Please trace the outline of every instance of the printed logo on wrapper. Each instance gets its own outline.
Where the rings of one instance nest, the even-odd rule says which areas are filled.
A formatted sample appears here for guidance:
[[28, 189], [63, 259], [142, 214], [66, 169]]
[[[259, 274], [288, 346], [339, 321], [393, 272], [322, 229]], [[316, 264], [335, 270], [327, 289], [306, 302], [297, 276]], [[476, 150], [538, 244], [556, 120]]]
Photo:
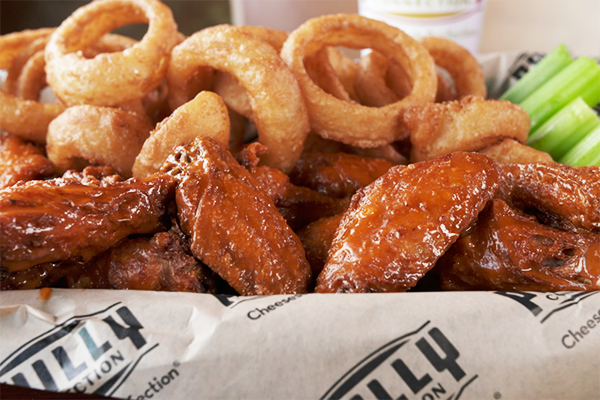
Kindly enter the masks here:
[[574, 310], [571, 307], [575, 306], [582, 301], [600, 293], [599, 291], [591, 292], [559, 292], [545, 293], [523, 292], [516, 291], [512, 292], [496, 291], [495, 293], [516, 301], [528, 310], [532, 316], [538, 319], [542, 323], [562, 312]]
[[[577, 305], [600, 292], [566, 292], [544, 293], [518, 292], [505, 292], [499, 291], [495, 293], [514, 300], [529, 311], [530, 315], [538, 320], [543, 324], [551, 318], [555, 319], [558, 314], [564, 315], [564, 312], [578, 313], [579, 309]], [[560, 342], [563, 347], [568, 350], [574, 348], [583, 342], [588, 342], [587, 337], [596, 335], [589, 335], [596, 330], [596, 334], [600, 334], [600, 309], [592, 314], [578, 316], [573, 321], [574, 324], [560, 334]]]
[[478, 376], [466, 372], [460, 360], [460, 352], [440, 328], [434, 327], [428, 321], [416, 330], [401, 336], [383, 346], [367, 356], [345, 374], [322, 396], [320, 400], [345, 399], [358, 400], [376, 398], [406, 400], [414, 398], [431, 400], [438, 399], [458, 400], [468, 387]]
[[157, 347], [159, 343], [151, 343], [142, 333], [143, 326], [128, 307], [118, 302], [98, 312], [73, 317], [25, 343], [0, 363], [0, 380], [4, 383], [44, 390], [89, 393], [110, 396], [126, 381], [145, 356]]
[[[272, 302], [266, 306], [261, 307], [257, 307], [247, 312], [247, 318], [254, 321], [261, 319], [263, 317], [268, 315], [302, 296], [303, 295], [298, 294], [282, 298], [278, 301]], [[255, 300], [263, 300], [268, 297], [263, 296], [243, 297], [228, 295], [215, 295], [221, 304], [231, 309], [236, 307], [242, 303], [244, 303]]]

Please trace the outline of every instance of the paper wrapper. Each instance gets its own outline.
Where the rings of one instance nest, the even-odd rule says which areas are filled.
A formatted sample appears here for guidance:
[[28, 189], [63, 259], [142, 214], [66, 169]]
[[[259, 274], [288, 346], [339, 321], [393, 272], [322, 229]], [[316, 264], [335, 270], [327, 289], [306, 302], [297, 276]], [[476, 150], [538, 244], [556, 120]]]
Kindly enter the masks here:
[[[484, 399], [600, 399], [600, 292], [554, 293], [502, 292], [469, 292], [325, 295], [233, 297], [180, 293], [54, 289], [48, 301], [41, 300], [39, 290], [0, 293], [0, 382], [50, 391], [93, 393], [125, 399], [241, 398], [258, 399]], [[492, 98], [506, 86], [506, 74], [515, 57], [505, 54], [482, 57]]]

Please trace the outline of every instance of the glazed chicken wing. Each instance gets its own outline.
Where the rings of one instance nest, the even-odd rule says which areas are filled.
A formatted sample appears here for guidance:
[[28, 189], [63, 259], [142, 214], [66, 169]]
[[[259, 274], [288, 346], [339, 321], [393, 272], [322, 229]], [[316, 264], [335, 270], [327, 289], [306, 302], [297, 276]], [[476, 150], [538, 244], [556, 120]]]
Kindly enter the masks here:
[[503, 200], [495, 199], [492, 204], [483, 211], [473, 229], [466, 235], [460, 238], [439, 263], [442, 287], [449, 290], [463, 290], [469, 288], [481, 290], [512, 290], [543, 291], [596, 290], [600, 289], [600, 235], [591, 233], [570, 233], [540, 224], [536, 219], [511, 208]]
[[351, 196], [357, 190], [366, 186], [387, 172], [394, 164], [382, 159], [376, 159], [343, 153], [315, 153], [304, 153], [290, 174], [290, 181], [296, 185], [305, 186], [329, 196], [341, 198]]
[[453, 153], [434, 160], [413, 164], [403, 168], [395, 167], [376, 181], [356, 193], [336, 232], [325, 267], [318, 278], [316, 292], [381, 292], [404, 291], [414, 286], [468, 227], [487, 203], [495, 195], [500, 183], [500, 174], [496, 163], [488, 157], [474, 153]]
[[149, 238], [143, 237], [127, 239], [91, 260], [78, 274], [71, 274], [69, 281], [69, 287], [76, 288], [150, 290], [163, 291], [195, 292], [202, 293], [209, 292], [214, 293], [215, 287], [211, 272], [191, 255], [184, 241], [179, 236], [172, 232], [160, 232]]
[[305, 258], [302, 246], [298, 238], [284, 220], [271, 200], [260, 190], [248, 171], [236, 162], [232, 155], [210, 138], [200, 138], [190, 145], [178, 146], [161, 170], [176, 177], [179, 182], [176, 194], [179, 221], [182, 231], [190, 237], [192, 253], [224, 279], [241, 295], [260, 295], [290, 293], [305, 293], [311, 279], [310, 267]]
[[12, 272], [29, 268], [38, 264], [69, 259], [86, 262], [131, 234], [143, 234], [155, 232], [161, 225], [160, 221], [173, 197], [175, 182], [172, 177], [165, 175], [154, 175], [143, 180], [135, 179], [120, 181], [115, 176], [99, 180], [91, 175], [80, 174], [44, 181], [31, 181], [14, 185], [0, 191], [0, 251], [2, 267]]
[[340, 199], [331, 197], [305, 187], [297, 186], [291, 183], [288, 176], [276, 169], [268, 166], [258, 166], [259, 158], [267, 152], [266, 146], [256, 142], [251, 144], [236, 155], [236, 159], [248, 170], [260, 189], [271, 199], [281, 214], [293, 230], [297, 231], [312, 222], [320, 218], [332, 216], [345, 211], [349, 204], [349, 199]]
[[0, 189], [10, 186], [19, 181], [26, 181], [51, 177], [54, 173], [53, 164], [43, 155], [41, 150], [32, 144], [28, 143], [17, 137], [9, 134], [0, 132]]
[[502, 164], [503, 182], [498, 196], [511, 205], [537, 217], [543, 224], [566, 231], [591, 232], [600, 233], [600, 167], [593, 166], [587, 167], [575, 167], [554, 163], [541, 163], [537, 164]]
[[311, 266], [313, 276], [316, 280], [327, 260], [328, 252], [330, 248], [338, 226], [342, 218], [343, 214], [339, 214], [330, 217], [322, 218], [311, 223], [297, 233], [305, 250], [307, 260]]

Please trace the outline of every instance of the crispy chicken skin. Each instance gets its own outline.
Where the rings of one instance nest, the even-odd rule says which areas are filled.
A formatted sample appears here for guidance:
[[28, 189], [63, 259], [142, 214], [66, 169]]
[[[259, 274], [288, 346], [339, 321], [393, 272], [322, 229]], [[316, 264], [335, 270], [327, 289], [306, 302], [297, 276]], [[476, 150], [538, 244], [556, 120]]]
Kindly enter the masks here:
[[315, 280], [321, 272], [327, 260], [328, 252], [330, 248], [338, 226], [342, 218], [343, 214], [339, 214], [330, 217], [322, 218], [311, 223], [297, 233], [305, 250], [306, 258], [310, 265]]
[[0, 189], [10, 186], [20, 181], [25, 181], [41, 179], [51, 177], [54, 173], [54, 169], [52, 163], [43, 154], [41, 150], [32, 144], [28, 143], [17, 137], [0, 131]]
[[199, 293], [215, 293], [215, 284], [212, 278], [212, 273], [189, 253], [189, 249], [181, 237], [172, 232], [160, 232], [150, 238], [142, 237], [127, 239], [91, 260], [78, 274], [73, 274], [68, 281], [69, 287], [76, 288], [149, 290], [163, 291], [195, 292]]
[[508, 101], [487, 100], [474, 96], [467, 96], [461, 100], [442, 103], [429, 104], [408, 109], [403, 116], [403, 121], [411, 132], [410, 136], [412, 145], [411, 156], [411, 161], [415, 162], [429, 160], [448, 153], [458, 151], [476, 151], [498, 143], [507, 138], [512, 138], [522, 143], [526, 142], [530, 127], [529, 115], [519, 106]]
[[540, 224], [534, 217], [527, 216], [512, 208], [499, 198], [495, 200], [483, 211], [473, 229], [457, 241], [439, 263], [442, 287], [447, 290], [464, 290], [470, 288], [480, 290], [517, 290], [540, 291], [588, 290], [600, 290], [600, 235], [591, 233], [570, 233]]
[[176, 194], [179, 221], [182, 231], [190, 237], [192, 253], [220, 276], [241, 295], [261, 295], [291, 293], [305, 293], [311, 280], [310, 267], [307, 262], [300, 241], [279, 213], [271, 200], [260, 189], [248, 171], [236, 162], [232, 155], [210, 138], [200, 138], [192, 144], [177, 147], [161, 170], [173, 175], [179, 182]]
[[0, 191], [0, 251], [2, 267], [11, 272], [22, 270], [44, 263], [69, 259], [84, 263], [129, 235], [153, 233], [161, 226], [160, 221], [174, 195], [175, 180], [166, 174], [154, 175], [146, 179], [134, 179], [119, 181], [118, 177], [110, 176], [100, 180], [94, 176], [78, 173], [46, 181], [31, 181], [14, 185]]
[[303, 154], [290, 174], [290, 180], [294, 185], [305, 186], [329, 196], [340, 198], [351, 196], [359, 189], [366, 186], [387, 172], [394, 164], [382, 159], [376, 159], [344, 153], [325, 153], [313, 152]]
[[487, 202], [493, 198], [500, 184], [500, 173], [496, 163], [488, 157], [474, 153], [459, 153], [450, 154], [434, 160], [413, 164], [403, 168], [395, 167], [370, 185], [356, 193], [336, 232], [325, 267], [318, 278], [316, 292], [383, 292], [404, 291], [414, 286], [468, 227], [476, 218]]
[[575, 167], [554, 163], [541, 163], [537, 164], [502, 164], [503, 183], [497, 196], [511, 205], [537, 217], [543, 224], [567, 231], [580, 232], [590, 231], [600, 234], [600, 167], [593, 166], [587, 167]]
[[346, 210], [349, 204], [349, 199], [340, 199], [331, 197], [305, 187], [297, 186], [291, 183], [288, 176], [276, 169], [268, 166], [259, 166], [258, 163], [261, 155], [266, 154], [266, 146], [256, 142], [251, 144], [236, 155], [236, 159], [248, 170], [260, 188], [274, 203], [278, 210], [293, 230], [297, 231], [312, 222], [320, 218], [332, 216]]

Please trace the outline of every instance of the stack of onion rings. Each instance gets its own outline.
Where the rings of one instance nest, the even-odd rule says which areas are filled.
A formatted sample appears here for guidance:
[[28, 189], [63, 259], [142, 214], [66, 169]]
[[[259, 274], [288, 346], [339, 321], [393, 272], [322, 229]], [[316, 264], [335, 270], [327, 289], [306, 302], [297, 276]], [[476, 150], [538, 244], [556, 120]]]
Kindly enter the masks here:
[[[292, 32], [282, 48], [281, 55], [297, 79], [307, 105], [312, 129], [323, 137], [362, 147], [377, 147], [400, 139], [407, 133], [402, 127], [402, 115], [405, 109], [411, 106], [422, 105], [434, 102], [437, 84], [435, 68], [433, 60], [424, 47], [401, 31], [382, 22], [372, 20], [356, 15], [339, 14], [311, 19]], [[380, 108], [374, 108], [340, 100], [326, 93], [315, 84], [309, 76], [304, 65], [304, 59], [317, 51], [324, 46], [344, 46], [352, 48], [371, 48], [384, 54], [410, 71], [413, 85], [411, 93], [402, 100]], [[406, 60], [410, 60], [408, 65], [404, 65]]]
[[309, 128], [307, 113], [298, 84], [274, 48], [265, 42], [235, 27], [223, 25], [205, 29], [193, 35], [177, 46], [173, 50], [167, 74], [170, 95], [181, 97], [186, 95], [189, 81], [200, 68], [209, 67], [226, 72], [233, 76], [247, 92], [252, 110], [252, 119], [258, 130], [259, 141], [269, 148], [269, 154], [263, 159], [266, 164], [286, 172], [292, 169], [299, 157]]

